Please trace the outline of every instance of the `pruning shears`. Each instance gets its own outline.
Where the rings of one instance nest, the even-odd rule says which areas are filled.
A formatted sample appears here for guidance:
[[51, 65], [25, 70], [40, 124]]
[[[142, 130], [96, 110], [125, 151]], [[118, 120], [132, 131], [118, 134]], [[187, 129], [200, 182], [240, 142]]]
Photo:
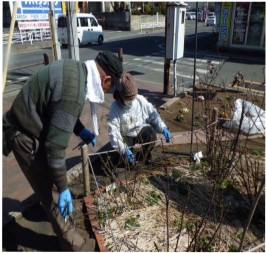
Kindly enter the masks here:
[[[83, 145], [87, 143], [84, 141], [82, 141], [76, 146], [71, 150], [75, 150], [77, 148], [80, 150]], [[87, 144], [91, 142], [95, 137], [95, 133], [93, 131], [93, 137], [86, 139], [88, 140], [85, 140], [89, 142]]]
[[70, 202], [66, 201], [65, 215], [64, 219], [65, 223], [67, 222], [70, 217], [69, 210], [69, 206], [68, 208], [69, 203]]
[[75, 150], [77, 147], [80, 151], [81, 147], [86, 143], [83, 141], [81, 141], [78, 145], [73, 148], [72, 150]]

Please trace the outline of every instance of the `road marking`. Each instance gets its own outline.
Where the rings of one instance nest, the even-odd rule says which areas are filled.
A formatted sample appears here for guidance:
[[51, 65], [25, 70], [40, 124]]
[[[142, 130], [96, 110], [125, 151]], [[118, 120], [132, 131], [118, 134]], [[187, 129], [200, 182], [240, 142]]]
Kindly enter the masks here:
[[[136, 68], [146, 69], [152, 71], [164, 73], [164, 69], [163, 67], [164, 63], [164, 59], [162, 58], [158, 58], [158, 60], [150, 59], [148, 58], [150, 57], [141, 58], [143, 57], [135, 57], [131, 62], [127, 62], [124, 66], [127, 71], [132, 70]], [[193, 80], [194, 76], [193, 77], [194, 71], [194, 58], [183, 58], [177, 60], [176, 71], [176, 77], [179, 79]], [[198, 80], [203, 77], [209, 73], [208, 64], [209, 59], [196, 59], [196, 73], [195, 80]], [[219, 62], [219, 58], [215, 60], [211, 60], [211, 64], [215, 66], [219, 66], [223, 63], [223, 59], [222, 58]], [[173, 63], [172, 65], [169, 72], [172, 77], [174, 73], [173, 68]], [[157, 68], [154, 66], [162, 66], [161, 68]]]
[[25, 77], [21, 77], [14, 79], [9, 79], [5, 82], [10, 83], [15, 83], [28, 81], [27, 80], [31, 77], [27, 76], [23, 76]]

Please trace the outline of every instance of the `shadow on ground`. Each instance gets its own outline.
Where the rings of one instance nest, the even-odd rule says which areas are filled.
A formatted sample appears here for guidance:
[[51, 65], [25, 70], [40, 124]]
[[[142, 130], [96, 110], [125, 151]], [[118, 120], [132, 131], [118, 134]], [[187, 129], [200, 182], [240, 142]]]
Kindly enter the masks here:
[[54, 233], [46, 215], [39, 203], [33, 205], [30, 209], [23, 214], [23, 218], [16, 221], [12, 221], [5, 226], [3, 226], [2, 235], [2, 251], [61, 251], [58, 240]]

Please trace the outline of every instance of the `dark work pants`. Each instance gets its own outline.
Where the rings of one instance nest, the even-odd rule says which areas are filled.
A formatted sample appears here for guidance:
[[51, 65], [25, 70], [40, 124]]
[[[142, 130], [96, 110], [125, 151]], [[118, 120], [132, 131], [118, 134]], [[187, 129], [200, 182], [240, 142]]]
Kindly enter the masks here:
[[53, 228], [59, 239], [62, 249], [66, 251], [81, 251], [84, 246], [84, 238], [79, 235], [76, 231], [75, 225], [71, 222], [69, 220], [65, 222], [64, 218], [61, 215], [57, 206], [58, 197], [58, 193], [53, 183], [46, 160], [45, 155], [41, 153], [34, 154], [38, 149], [39, 144], [37, 140], [28, 136], [24, 134], [18, 134], [14, 140], [13, 148], [13, 152], [23, 172], [38, 198], [39, 198], [42, 204], [44, 209], [48, 216]]
[[[143, 145], [142, 146], [143, 155], [144, 159], [145, 160], [155, 146], [155, 142], [157, 139], [156, 132], [153, 127], [149, 126], [144, 126], [146, 127], [143, 127], [139, 134], [135, 137], [131, 137], [125, 136], [123, 138], [127, 145], [130, 146], [137, 144], [149, 143], [149, 144]], [[152, 142], [150, 143], [148, 142]]]

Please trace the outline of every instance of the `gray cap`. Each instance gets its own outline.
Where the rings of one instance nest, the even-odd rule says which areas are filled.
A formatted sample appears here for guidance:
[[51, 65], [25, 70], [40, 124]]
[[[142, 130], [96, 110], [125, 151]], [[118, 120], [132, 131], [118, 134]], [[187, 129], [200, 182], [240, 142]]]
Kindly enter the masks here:
[[121, 62], [116, 55], [115, 55], [109, 51], [103, 51], [98, 54], [95, 60], [102, 68], [107, 74], [111, 76], [114, 82], [115, 85], [119, 79], [120, 79], [123, 72], [123, 67]]

